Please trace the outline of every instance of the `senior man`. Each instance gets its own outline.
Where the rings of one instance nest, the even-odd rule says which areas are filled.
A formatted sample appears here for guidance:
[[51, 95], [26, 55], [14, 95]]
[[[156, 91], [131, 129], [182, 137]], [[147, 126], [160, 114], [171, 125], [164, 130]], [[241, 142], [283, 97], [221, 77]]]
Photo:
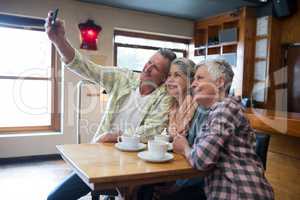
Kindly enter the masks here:
[[[152, 56], [144, 66], [142, 73], [140, 75], [128, 70], [115, 67], [104, 67], [96, 64], [86, 59], [76, 50], [69, 43], [65, 35], [65, 29], [61, 20], [57, 20], [55, 24], [51, 26], [50, 23], [52, 12], [49, 12], [45, 25], [46, 33], [58, 51], [66, 67], [87, 79], [101, 85], [109, 95], [109, 98], [105, 112], [98, 129], [92, 141], [93, 142], [116, 142], [119, 135], [133, 129], [135, 133], [140, 135], [142, 141], [145, 142], [156, 134], [159, 134], [167, 124], [168, 116], [168, 111], [171, 103], [171, 99], [166, 93], [164, 82], [167, 78], [171, 61], [177, 57], [173, 52], [167, 49], [160, 49]], [[67, 200], [77, 199], [85, 195], [90, 192], [90, 188], [73, 172], [48, 196], [48, 200], [69, 199]]]

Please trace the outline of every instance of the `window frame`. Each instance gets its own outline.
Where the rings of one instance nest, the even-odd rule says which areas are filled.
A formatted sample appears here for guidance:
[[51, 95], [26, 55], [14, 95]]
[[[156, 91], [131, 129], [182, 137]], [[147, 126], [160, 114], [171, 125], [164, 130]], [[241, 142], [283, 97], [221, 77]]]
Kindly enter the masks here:
[[[115, 37], [118, 35], [131, 37], [147, 39], [151, 39], [165, 41], [176, 42], [183, 43], [187, 45], [189, 45], [191, 41], [190, 39], [186, 39], [173, 37], [158, 35], [149, 34], [137, 32], [132, 32], [120, 30], [114, 30], [113, 47], [114, 45], [114, 58], [113, 62], [114, 66], [117, 66], [118, 52], [118, 47], [136, 48], [150, 50], [156, 50], [160, 49], [160, 47], [148, 46], [140, 45], [126, 44], [115, 42]], [[170, 49], [174, 52], [179, 52], [183, 53], [183, 56], [186, 57], [188, 56], [188, 50], [176, 49]], [[140, 72], [142, 71], [138, 71], [134, 70], [134, 72]]]
[[[60, 101], [60, 92], [59, 85], [61, 81], [60, 75], [61, 69], [61, 63], [57, 52], [54, 45], [51, 43], [51, 75], [49, 78], [45, 77], [17, 76], [10, 76], [0, 75], [0, 79], [19, 80], [51, 80], [51, 118], [49, 126], [27, 126], [5, 127], [0, 127], [0, 134], [26, 134], [36, 132], [57, 132], [61, 130], [61, 124]], [[29, 18], [10, 15], [6, 15], [0, 14], [1, 19], [0, 22], [0, 27], [4, 27], [22, 29], [26, 30], [41, 31], [45, 32], [44, 26], [41, 26], [42, 19]], [[9, 23], [4, 23], [7, 21]]]

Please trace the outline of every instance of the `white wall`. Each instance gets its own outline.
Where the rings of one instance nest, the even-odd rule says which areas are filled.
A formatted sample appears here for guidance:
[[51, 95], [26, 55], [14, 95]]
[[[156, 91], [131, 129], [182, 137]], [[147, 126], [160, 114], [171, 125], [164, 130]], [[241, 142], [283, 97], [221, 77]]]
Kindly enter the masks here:
[[[96, 24], [101, 25], [103, 29], [101, 33], [97, 51], [83, 52], [95, 60], [99, 61], [102, 65], [112, 65], [113, 61], [113, 32], [114, 28], [121, 28], [148, 32], [186, 37], [192, 37], [193, 31], [193, 22], [185, 20], [157, 15], [114, 8], [85, 3], [81, 3], [77, 1], [68, 0], [0, 0], [0, 13], [5, 13], [43, 18], [47, 15], [48, 10], [56, 8], [60, 8], [59, 18], [64, 19], [68, 37], [73, 46], [78, 48], [80, 43], [79, 38], [79, 32], [77, 26], [79, 23], [84, 22], [89, 18], [94, 20]], [[32, 136], [4, 137], [0, 137], [0, 157], [11, 157], [47, 154], [56, 153], [55, 145], [59, 144], [76, 143], [75, 128], [75, 111], [72, 106], [75, 105], [75, 88], [76, 84], [80, 78], [68, 71], [64, 69], [64, 79], [63, 86], [64, 91], [63, 110], [64, 114], [62, 132], [54, 135]], [[83, 115], [89, 122], [89, 133], [95, 131], [95, 125], [100, 121], [100, 107], [102, 106], [97, 104], [89, 113]], [[84, 97], [92, 99], [85, 99], [83, 103], [97, 100], [98, 97]], [[87, 134], [85, 129], [82, 134]]]

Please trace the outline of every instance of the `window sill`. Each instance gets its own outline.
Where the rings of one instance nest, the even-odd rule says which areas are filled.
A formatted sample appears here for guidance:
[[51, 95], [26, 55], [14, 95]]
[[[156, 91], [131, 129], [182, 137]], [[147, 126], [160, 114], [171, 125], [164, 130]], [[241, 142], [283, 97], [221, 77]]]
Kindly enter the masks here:
[[53, 136], [62, 135], [62, 132], [58, 132], [51, 131], [47, 132], [42, 132], [26, 133], [11, 133], [7, 134], [3, 133], [0, 134], [0, 138], [8, 138], [23, 137], [27, 137], [44, 136]]

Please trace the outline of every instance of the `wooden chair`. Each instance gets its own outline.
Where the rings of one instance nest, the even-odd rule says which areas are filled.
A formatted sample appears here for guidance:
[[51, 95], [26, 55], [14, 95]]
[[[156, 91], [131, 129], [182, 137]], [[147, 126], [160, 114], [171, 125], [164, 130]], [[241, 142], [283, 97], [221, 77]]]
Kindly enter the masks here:
[[257, 132], [256, 135], [256, 154], [258, 155], [262, 162], [265, 170], [266, 170], [267, 156], [268, 148], [270, 139], [270, 135], [265, 133]]

